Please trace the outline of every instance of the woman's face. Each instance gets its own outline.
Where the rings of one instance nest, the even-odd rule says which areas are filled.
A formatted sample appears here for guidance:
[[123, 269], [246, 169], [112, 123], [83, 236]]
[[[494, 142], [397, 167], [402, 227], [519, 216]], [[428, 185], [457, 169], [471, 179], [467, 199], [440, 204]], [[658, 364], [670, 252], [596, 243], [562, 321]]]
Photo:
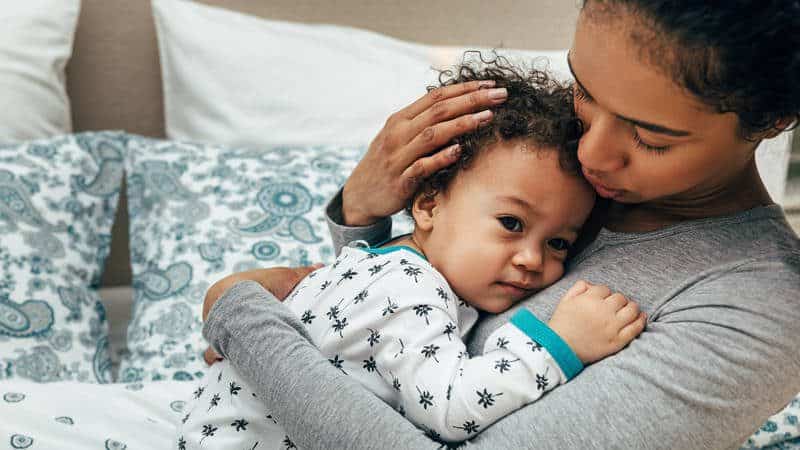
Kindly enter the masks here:
[[575, 109], [584, 126], [585, 133], [581, 138], [578, 155], [587, 178], [601, 196], [623, 203], [646, 203], [652, 207], [680, 208], [695, 205], [711, 206], [735, 194], [742, 176], [752, 166], [756, 143], [739, 138], [737, 116], [732, 113], [720, 114], [712, 111], [648, 62], [650, 52], [629, 36], [639, 22], [623, 13], [614, 16], [607, 14], [589, 15], [584, 11], [580, 16], [569, 60], [575, 80]]

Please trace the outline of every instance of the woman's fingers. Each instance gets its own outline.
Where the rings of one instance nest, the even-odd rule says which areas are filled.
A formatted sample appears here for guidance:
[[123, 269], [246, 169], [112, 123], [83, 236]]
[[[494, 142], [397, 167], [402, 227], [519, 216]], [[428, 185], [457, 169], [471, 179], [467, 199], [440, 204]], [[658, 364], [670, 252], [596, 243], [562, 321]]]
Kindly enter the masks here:
[[508, 98], [507, 88], [496, 88], [494, 89], [484, 89], [468, 93], [468, 94], [446, 99], [435, 103], [412, 119], [411, 124], [411, 131], [415, 133], [419, 133], [427, 127], [464, 115], [481, 111], [504, 102]]
[[426, 155], [450, 142], [456, 137], [474, 130], [480, 126], [491, 121], [493, 114], [491, 110], [485, 110], [477, 113], [461, 116], [454, 119], [432, 125], [424, 129], [412, 139], [408, 146], [409, 150], [407, 156], [413, 161]]
[[450, 98], [457, 97], [487, 88], [493, 87], [496, 83], [492, 80], [476, 80], [437, 88], [430, 91], [426, 94], [410, 105], [402, 109], [396, 113], [397, 117], [409, 120], [414, 118], [429, 108], [436, 103]]
[[418, 159], [409, 167], [405, 170], [401, 176], [401, 184], [403, 191], [402, 195], [409, 197], [415, 193], [420, 182], [435, 172], [454, 163], [459, 158], [460, 152], [460, 148], [456, 143], [429, 156]]
[[315, 264], [310, 266], [287, 268], [280, 268], [262, 269], [264, 273], [269, 275], [261, 285], [270, 285], [269, 291], [280, 301], [284, 301], [299, 282], [309, 274], [319, 268], [322, 264]]
[[316, 263], [309, 266], [305, 266], [297, 267], [293, 268], [293, 270], [298, 280], [298, 281], [306, 276], [312, 272], [324, 266], [324, 264], [320, 263]]

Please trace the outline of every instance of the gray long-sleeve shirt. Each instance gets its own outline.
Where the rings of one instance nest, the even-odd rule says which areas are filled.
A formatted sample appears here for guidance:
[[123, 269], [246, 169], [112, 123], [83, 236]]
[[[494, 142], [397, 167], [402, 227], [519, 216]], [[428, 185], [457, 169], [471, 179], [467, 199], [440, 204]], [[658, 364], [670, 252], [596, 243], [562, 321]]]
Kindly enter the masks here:
[[[686, 222], [649, 233], [617, 233], [603, 230], [595, 241], [573, 260], [563, 279], [501, 315], [486, 315], [476, 327], [468, 346], [477, 355], [487, 337], [520, 307], [528, 308], [544, 321], [548, 320], [562, 295], [578, 278], [606, 285], [633, 298], [650, 317], [646, 331], [621, 352], [586, 368], [578, 377], [536, 402], [512, 413], [469, 442], [469, 448], [559, 449], [664, 448], [736, 448], [769, 416], [782, 408], [800, 389], [800, 240], [787, 224], [780, 207], [772, 205], [725, 217]], [[302, 449], [438, 448], [437, 444], [353, 380], [334, 368], [311, 344], [297, 319], [256, 282], [244, 282], [233, 287], [214, 305], [203, 333], [211, 343], [263, 392], [261, 397], [286, 425], [288, 433]], [[378, 240], [387, 237], [391, 226], [384, 222], [358, 230], [331, 224], [336, 248], [353, 239]], [[336, 216], [335, 202], [329, 215]]]

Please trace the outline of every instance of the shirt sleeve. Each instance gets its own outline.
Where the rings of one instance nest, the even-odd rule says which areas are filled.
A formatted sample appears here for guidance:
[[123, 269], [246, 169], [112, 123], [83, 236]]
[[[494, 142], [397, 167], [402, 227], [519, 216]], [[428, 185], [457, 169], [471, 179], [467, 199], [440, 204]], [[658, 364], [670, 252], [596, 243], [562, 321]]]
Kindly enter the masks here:
[[437, 441], [460, 442], [476, 435], [507, 414], [537, 399], [567, 379], [556, 361], [546, 349], [536, 343], [518, 326], [510, 323], [498, 330], [496, 345], [481, 356], [471, 357], [459, 336], [463, 334], [456, 313], [459, 309], [455, 295], [449, 295], [446, 303], [440, 293], [449, 288], [441, 284], [445, 281], [424, 270], [412, 279], [401, 270], [395, 270], [385, 276], [378, 285], [370, 288], [380, 299], [402, 291], [402, 298], [396, 299], [398, 309], [384, 316], [380, 324], [381, 339], [374, 351], [375, 369], [399, 394], [399, 407], [409, 420], [424, 430]]
[[[796, 348], [800, 312], [796, 300], [798, 273], [788, 276], [768, 263], [739, 268], [729, 276], [705, 280], [656, 311], [650, 311], [648, 329], [621, 352], [586, 368], [578, 377], [536, 401], [508, 415], [468, 442], [471, 449], [637, 448], [642, 449], [688, 448], [736, 449], [771, 414], [779, 410], [800, 390], [800, 362]], [[204, 328], [205, 335], [260, 391], [267, 404], [281, 415], [289, 433], [300, 447], [310, 449], [344, 448], [359, 449], [405, 448], [410, 449], [434, 449], [440, 446], [354, 380], [332, 367], [308, 340], [299, 321], [258, 284], [243, 282], [231, 289], [215, 305]]]
[[326, 208], [326, 217], [334, 248], [335, 254], [339, 254], [342, 248], [351, 242], [361, 240], [366, 242], [371, 245], [376, 245], [389, 239], [391, 235], [392, 223], [391, 217], [384, 218], [373, 224], [365, 226], [348, 226], [344, 224], [342, 209], [342, 189], [332, 198]]

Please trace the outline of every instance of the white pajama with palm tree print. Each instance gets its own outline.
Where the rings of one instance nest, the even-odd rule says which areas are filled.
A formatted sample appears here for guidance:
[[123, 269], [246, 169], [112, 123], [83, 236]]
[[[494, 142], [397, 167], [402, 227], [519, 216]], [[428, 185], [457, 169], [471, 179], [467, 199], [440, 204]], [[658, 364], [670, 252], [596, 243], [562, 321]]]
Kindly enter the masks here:
[[[305, 325], [315, 344], [336, 368], [358, 380], [431, 436], [442, 441], [457, 442], [471, 438], [505, 415], [539, 398], [546, 392], [567, 380], [564, 372], [548, 351], [510, 322], [496, 330], [479, 357], [469, 357], [463, 339], [477, 320], [478, 312], [457, 297], [441, 274], [421, 255], [408, 247], [344, 248], [335, 263], [319, 269], [303, 279], [284, 302]], [[178, 427], [176, 440], [178, 449], [289, 449], [297, 447], [279, 426], [280, 419], [271, 415], [256, 393], [225, 359], [212, 366], [195, 392]]]

